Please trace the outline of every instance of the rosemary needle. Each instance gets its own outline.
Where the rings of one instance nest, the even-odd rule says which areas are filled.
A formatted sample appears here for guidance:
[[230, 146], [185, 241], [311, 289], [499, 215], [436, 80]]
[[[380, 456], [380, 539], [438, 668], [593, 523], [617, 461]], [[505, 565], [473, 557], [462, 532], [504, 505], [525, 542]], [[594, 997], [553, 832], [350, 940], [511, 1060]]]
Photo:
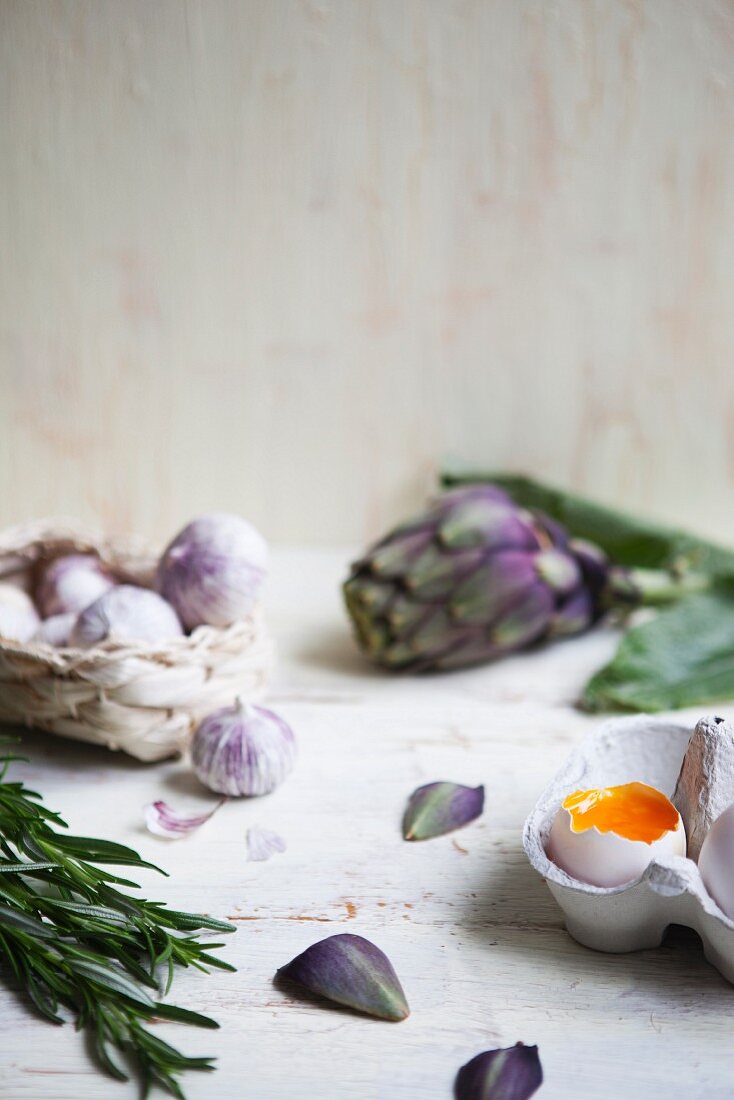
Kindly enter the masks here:
[[[233, 932], [233, 924], [166, 908], [164, 903], [140, 899], [119, 889], [138, 885], [100, 868], [99, 864], [158, 869], [129, 848], [111, 841], [73, 836], [57, 830], [68, 827], [58, 814], [46, 808], [39, 794], [6, 779], [9, 764], [22, 758], [11, 754], [0, 740], [0, 957], [39, 1012], [49, 1020], [61, 1025], [60, 1007], [72, 1011], [78, 1029], [85, 1029], [99, 1066], [118, 1080], [127, 1080], [129, 1066], [139, 1079], [144, 1097], [154, 1083], [184, 1100], [178, 1076], [186, 1070], [213, 1070], [211, 1057], [188, 1057], [147, 1030], [144, 1023], [161, 1018], [207, 1028], [219, 1027], [213, 1019], [157, 1000], [162, 974], [167, 994], [177, 967], [236, 969], [210, 953], [219, 943], [205, 945], [192, 933], [200, 931]], [[114, 1055], [123, 1056], [124, 1069]]]

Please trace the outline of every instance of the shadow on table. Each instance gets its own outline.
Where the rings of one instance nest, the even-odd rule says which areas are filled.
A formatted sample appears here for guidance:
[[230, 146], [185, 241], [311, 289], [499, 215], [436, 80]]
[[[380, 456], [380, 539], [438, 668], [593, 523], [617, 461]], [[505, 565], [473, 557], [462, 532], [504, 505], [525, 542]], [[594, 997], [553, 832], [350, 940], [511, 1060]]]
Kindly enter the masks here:
[[14, 742], [9, 746], [12, 752], [28, 758], [31, 763], [46, 765], [54, 763], [65, 769], [77, 769], [81, 770], [99, 768], [116, 771], [133, 772], [148, 768], [150, 764], [136, 759], [121, 751], [113, 751], [105, 746], [69, 739], [39, 730], [13, 725], [0, 724], [0, 738], [11, 738]]
[[379, 669], [360, 653], [347, 625], [342, 628], [318, 628], [303, 646], [295, 646], [289, 653], [300, 664], [351, 676], [359, 676], [369, 679], [383, 678], [391, 673]]
[[544, 882], [518, 849], [517, 855], [488, 879], [483, 890], [472, 897], [459, 920], [467, 937], [485, 944], [489, 950], [522, 959], [525, 968], [529, 962], [537, 964], [538, 983], [555, 985], [572, 1008], [572, 995], [578, 988], [598, 985], [600, 979], [614, 1001], [641, 995], [656, 998], [662, 1005], [668, 1002], [700, 1007], [705, 999], [708, 1008], [716, 1003], [720, 1011], [722, 999], [729, 1006], [734, 996], [734, 989], [705, 958], [699, 935], [693, 929], [673, 924], [668, 927], [662, 944], [656, 948], [621, 954], [598, 952], [577, 943], [565, 929], [562, 913]]

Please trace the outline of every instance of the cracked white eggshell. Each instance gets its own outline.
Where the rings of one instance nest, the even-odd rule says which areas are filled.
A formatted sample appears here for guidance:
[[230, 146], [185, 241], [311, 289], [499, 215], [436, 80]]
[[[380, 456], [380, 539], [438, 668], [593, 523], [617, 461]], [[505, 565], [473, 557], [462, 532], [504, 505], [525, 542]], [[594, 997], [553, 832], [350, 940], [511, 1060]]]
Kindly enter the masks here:
[[732, 803], [729, 769], [718, 765], [700, 768], [694, 762], [699, 758], [717, 760], [717, 754], [697, 752], [702, 742], [734, 747], [734, 726], [719, 719], [702, 719], [693, 732], [690, 726], [644, 715], [610, 720], [584, 740], [545, 789], [524, 825], [523, 844], [532, 866], [543, 876], [564, 913], [567, 930], [580, 943], [600, 951], [620, 953], [659, 946], [670, 923], [691, 927], [700, 935], [706, 957], [728, 981], [734, 983], [734, 921], [724, 913], [704, 885], [698, 866], [689, 858], [678, 855], [657, 855], [637, 878], [622, 886], [601, 887], [580, 882], [550, 860], [545, 847], [558, 808], [569, 793], [578, 789], [620, 784], [637, 780], [650, 784], [670, 797], [682, 817], [687, 835], [700, 829], [701, 816], [711, 804]]
[[579, 832], [573, 831], [571, 814], [561, 806], [555, 815], [546, 844], [546, 853], [552, 861], [581, 882], [603, 887], [621, 886], [638, 878], [653, 859], [671, 855], [686, 855], [686, 842], [682, 819], [679, 813], [675, 829], [667, 831], [652, 843], [624, 838], [611, 831], [601, 832], [595, 826]]

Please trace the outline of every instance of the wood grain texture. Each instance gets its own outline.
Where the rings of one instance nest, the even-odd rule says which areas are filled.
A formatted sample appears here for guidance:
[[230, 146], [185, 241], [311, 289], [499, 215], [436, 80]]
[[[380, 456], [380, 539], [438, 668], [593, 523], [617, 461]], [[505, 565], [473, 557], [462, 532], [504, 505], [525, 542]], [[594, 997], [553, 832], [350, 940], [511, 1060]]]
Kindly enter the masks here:
[[218, 506], [244, 511], [275, 540], [362, 541], [417, 504], [444, 453], [534, 471], [617, 502], [734, 538], [734, 372], [734, 259], [734, 6], [719, 0], [187, 0], [1, 0], [0, 16], [0, 523], [64, 512], [161, 537], [192, 514]]
[[[181, 763], [148, 767], [98, 749], [25, 733], [22, 742], [32, 761], [19, 770], [79, 832], [127, 841], [171, 872], [170, 880], [146, 876], [145, 891], [172, 904], [235, 919], [239, 929], [224, 951], [239, 973], [181, 976], [175, 993], [179, 1003], [217, 1016], [223, 1027], [212, 1034], [159, 1024], [155, 1031], [190, 1050], [218, 1056], [216, 1077], [188, 1076], [190, 1100], [315, 1100], [448, 1100], [456, 1068], [482, 1049], [522, 1041], [539, 1043], [546, 1081], [542, 1097], [594, 1096], [596, 1100], [669, 1100], [670, 1095], [721, 1100], [731, 1097], [731, 1009], [734, 991], [704, 959], [694, 936], [674, 932], [660, 949], [620, 957], [594, 953], [575, 944], [563, 929], [560, 912], [521, 851], [521, 824], [540, 791], [580, 736], [596, 722], [570, 707], [586, 675], [611, 653], [615, 635], [607, 630], [480, 670], [418, 679], [386, 676], [366, 666], [350, 645], [337, 591], [347, 554], [314, 550], [278, 554], [268, 608], [281, 649], [281, 665], [270, 700], [296, 728], [301, 754], [294, 775], [269, 798], [228, 804], [195, 836], [177, 843], [156, 840], [141, 829], [141, 805], [161, 795], [182, 809], [208, 803]], [[274, 971], [315, 940], [344, 930], [365, 935], [389, 953], [406, 991], [413, 1015], [397, 1026], [300, 1001], [272, 986]], [[40, 1021], [11, 993], [0, 987], [0, 1094], [18, 1100], [93, 1100], [137, 1095], [96, 1075], [75, 1033]], [[412, 845], [401, 841], [400, 821], [406, 798], [417, 785], [440, 778], [487, 786], [484, 818], [454, 835]], [[256, 823], [279, 831], [288, 841], [288, 852], [263, 864], [245, 863], [245, 830]]]

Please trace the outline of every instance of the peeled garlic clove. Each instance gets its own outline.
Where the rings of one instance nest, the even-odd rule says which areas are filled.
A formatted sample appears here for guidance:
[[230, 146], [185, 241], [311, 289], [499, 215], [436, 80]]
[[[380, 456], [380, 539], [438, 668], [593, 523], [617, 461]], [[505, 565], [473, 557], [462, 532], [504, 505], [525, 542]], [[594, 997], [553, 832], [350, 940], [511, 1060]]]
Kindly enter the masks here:
[[30, 597], [21, 589], [9, 583], [0, 583], [0, 637], [20, 643], [28, 642], [34, 635], [39, 627], [40, 621], [37, 611]]
[[215, 792], [231, 796], [250, 796], [267, 794], [276, 788], [292, 770], [296, 753], [294, 734], [289, 725], [271, 710], [257, 706], [245, 705], [238, 700], [235, 705], [215, 711], [201, 722], [194, 734], [191, 749], [193, 770], [202, 783]]
[[71, 633], [76, 623], [78, 615], [75, 611], [53, 615], [42, 621], [33, 638], [34, 642], [50, 645], [56, 647], [62, 647], [70, 644]]
[[157, 643], [166, 641], [183, 633], [181, 625], [172, 607], [158, 594], [149, 590], [127, 585], [120, 585], [110, 589], [80, 613], [71, 634], [71, 644], [85, 648], [108, 641], [115, 642], [142, 642]]
[[486, 1051], [478, 1055], [460, 1069], [455, 1082], [455, 1100], [528, 1100], [542, 1084], [543, 1076], [537, 1046], [527, 1046], [519, 1042], [514, 1047]]
[[484, 786], [473, 788], [449, 782], [435, 782], [418, 788], [410, 797], [403, 820], [403, 838], [412, 841], [427, 839], [448, 833], [465, 825], [479, 817], [483, 811], [484, 801]]
[[44, 618], [70, 612], [80, 612], [115, 584], [114, 580], [96, 556], [91, 554], [69, 554], [55, 559], [46, 566], [36, 592], [37, 603]]
[[160, 559], [157, 578], [157, 588], [176, 610], [187, 630], [206, 624], [218, 627], [225, 627], [242, 618], [252, 610], [267, 572], [268, 551], [266, 542], [255, 528], [239, 516], [221, 513], [203, 516], [187, 525], [166, 548]]
[[277, 972], [277, 977], [296, 982], [312, 992], [337, 1003], [385, 1020], [401, 1021], [409, 1015], [409, 1009], [404, 992], [392, 965], [384, 953], [372, 943], [359, 935], [341, 934], [329, 937], [313, 945]]

